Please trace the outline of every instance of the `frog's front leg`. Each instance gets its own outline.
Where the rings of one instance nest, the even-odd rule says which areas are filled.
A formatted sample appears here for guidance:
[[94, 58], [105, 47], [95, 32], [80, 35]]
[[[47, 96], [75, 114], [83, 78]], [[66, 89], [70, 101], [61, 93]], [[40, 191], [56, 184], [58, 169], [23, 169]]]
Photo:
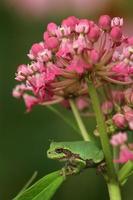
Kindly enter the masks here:
[[86, 162], [85, 161], [80, 159], [81, 158], [77, 158], [73, 157], [75, 158], [72, 157], [69, 161], [70, 163], [70, 167], [72, 167], [72, 174], [77, 174], [81, 172], [85, 167], [86, 166]]
[[80, 172], [84, 167], [85, 169], [85, 162], [80, 160], [81, 159], [77, 159], [71, 158], [70, 160], [69, 158], [69, 162], [68, 160], [65, 165], [62, 169], [62, 175], [66, 176], [67, 175], [72, 175], [80, 173]]
[[62, 168], [61, 175], [65, 176], [70, 175], [72, 175], [73, 174], [75, 170], [73, 170], [77, 167], [68, 160], [65, 164], [66, 165]]

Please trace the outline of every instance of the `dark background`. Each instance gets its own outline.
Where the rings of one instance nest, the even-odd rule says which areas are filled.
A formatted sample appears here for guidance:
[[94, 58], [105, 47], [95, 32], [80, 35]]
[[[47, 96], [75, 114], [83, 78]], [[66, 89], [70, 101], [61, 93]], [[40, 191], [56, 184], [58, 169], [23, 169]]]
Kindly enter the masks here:
[[[24, 0], [1, 0], [0, 3], [0, 200], [10, 200], [17, 194], [33, 173], [34, 171], [38, 171], [38, 178], [39, 178], [50, 172], [57, 170], [61, 166], [58, 162], [47, 159], [46, 154], [51, 139], [58, 141], [63, 141], [77, 140], [81, 139], [79, 135], [68, 127], [63, 121], [45, 107], [35, 107], [32, 112], [27, 114], [25, 111], [25, 107], [22, 101], [18, 101], [12, 97], [12, 89], [16, 83], [14, 76], [16, 69], [19, 64], [29, 62], [26, 55], [31, 45], [34, 43], [42, 40], [42, 35], [46, 27], [47, 23], [53, 21], [59, 23], [64, 18], [70, 15], [75, 15], [78, 17], [88, 17], [95, 19], [102, 14], [110, 14], [113, 16], [120, 16], [125, 18], [125, 29], [130, 35], [133, 30], [133, 0], [119, 0], [115, 1], [105, 0], [79, 0], [75, 1], [53, 0], [44, 0], [43, 4], [40, 4], [41, 8], [40, 12], [39, 7], [32, 9], [32, 3], [30, 5], [18, 5], [17, 1], [20, 2]], [[69, 178], [58, 191], [53, 199], [56, 200], [70, 200], [75, 199], [92, 200], [107, 200], [106, 187], [101, 177], [96, 175], [93, 170], [89, 170], [77, 176]], [[133, 200], [133, 178], [130, 178], [127, 184], [125, 185], [123, 193], [124, 200]], [[91, 131], [93, 123], [88, 122], [87, 125]], [[64, 109], [63, 112], [67, 114], [70, 118], [72, 117], [69, 112]], [[31, 0], [35, 1], [42, 2], [39, 0]], [[43, 12], [42, 5], [45, 7]]]

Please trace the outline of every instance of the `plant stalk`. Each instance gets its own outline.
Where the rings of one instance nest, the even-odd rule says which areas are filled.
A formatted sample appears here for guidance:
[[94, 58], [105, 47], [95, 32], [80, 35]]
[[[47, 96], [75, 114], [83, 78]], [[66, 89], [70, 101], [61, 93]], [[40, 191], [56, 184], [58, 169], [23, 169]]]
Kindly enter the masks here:
[[100, 134], [100, 138], [102, 147], [104, 153], [105, 159], [107, 166], [107, 175], [108, 179], [105, 181], [107, 181], [110, 198], [110, 200], [120, 200], [121, 198], [120, 190], [118, 181], [117, 180], [116, 172], [113, 163], [113, 158], [111, 150], [108, 136], [106, 130], [106, 126], [104, 116], [101, 110], [100, 102], [98, 96], [97, 91], [95, 87], [91, 81], [87, 80], [88, 85], [88, 89], [92, 104], [94, 112], [95, 112], [97, 125], [99, 134]]
[[82, 119], [78, 110], [75, 104], [74, 100], [70, 99], [69, 102], [73, 113], [77, 122], [79, 128], [82, 136], [85, 141], [90, 141], [90, 137], [89, 136], [88, 131], [87, 131]]
[[108, 188], [108, 189], [110, 200], [121, 200], [121, 193], [120, 188], [117, 182], [111, 182], [107, 184]]

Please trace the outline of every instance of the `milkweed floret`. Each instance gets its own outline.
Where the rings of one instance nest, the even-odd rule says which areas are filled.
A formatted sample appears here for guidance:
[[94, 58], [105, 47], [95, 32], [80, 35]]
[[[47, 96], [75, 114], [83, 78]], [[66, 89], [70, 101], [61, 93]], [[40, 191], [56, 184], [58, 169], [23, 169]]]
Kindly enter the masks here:
[[110, 142], [113, 147], [117, 147], [119, 149], [119, 153], [118, 158], [115, 159], [114, 162], [123, 164], [124, 163], [128, 162], [129, 160], [133, 161], [133, 145], [132, 143], [128, 143], [128, 136], [126, 132], [120, 132], [112, 136], [112, 139], [111, 137]]

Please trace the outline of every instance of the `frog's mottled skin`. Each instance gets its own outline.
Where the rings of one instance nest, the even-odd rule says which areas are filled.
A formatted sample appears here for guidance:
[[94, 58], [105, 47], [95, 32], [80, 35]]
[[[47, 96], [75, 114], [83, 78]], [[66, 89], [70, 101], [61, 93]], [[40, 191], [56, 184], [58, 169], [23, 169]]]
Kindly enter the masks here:
[[74, 142], [52, 142], [48, 151], [47, 150], [47, 154], [49, 158], [58, 160], [62, 161], [66, 161], [66, 165], [64, 168], [65, 174], [74, 174], [80, 172], [82, 169], [91, 167], [95, 167], [104, 160], [104, 156], [102, 150], [98, 148], [96, 144], [93, 142], [81, 141], [78, 141]]

